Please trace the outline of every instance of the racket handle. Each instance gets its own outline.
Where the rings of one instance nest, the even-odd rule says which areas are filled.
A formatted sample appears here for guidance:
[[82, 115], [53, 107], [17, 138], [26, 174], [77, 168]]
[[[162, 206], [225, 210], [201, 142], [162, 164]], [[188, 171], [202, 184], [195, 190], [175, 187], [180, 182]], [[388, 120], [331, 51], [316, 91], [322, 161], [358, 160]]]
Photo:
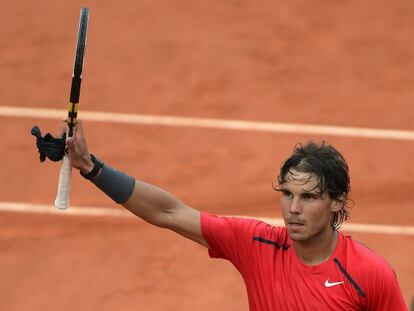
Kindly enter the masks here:
[[55, 200], [55, 207], [58, 209], [65, 209], [69, 207], [69, 202], [70, 188], [72, 173], [72, 168], [68, 156], [65, 154], [62, 160], [62, 164], [60, 169], [58, 186], [56, 199]]

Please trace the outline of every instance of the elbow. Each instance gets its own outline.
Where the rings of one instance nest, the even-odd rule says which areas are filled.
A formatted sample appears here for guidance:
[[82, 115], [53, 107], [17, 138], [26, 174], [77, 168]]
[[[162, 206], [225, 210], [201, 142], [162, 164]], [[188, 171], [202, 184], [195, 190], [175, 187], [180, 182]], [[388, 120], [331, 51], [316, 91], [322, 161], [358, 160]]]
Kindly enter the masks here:
[[171, 229], [174, 225], [174, 220], [180, 208], [178, 204], [177, 205], [165, 206], [151, 206], [149, 207], [141, 205], [137, 205], [135, 209], [128, 209], [141, 219], [148, 223], [158, 227], [163, 228]]

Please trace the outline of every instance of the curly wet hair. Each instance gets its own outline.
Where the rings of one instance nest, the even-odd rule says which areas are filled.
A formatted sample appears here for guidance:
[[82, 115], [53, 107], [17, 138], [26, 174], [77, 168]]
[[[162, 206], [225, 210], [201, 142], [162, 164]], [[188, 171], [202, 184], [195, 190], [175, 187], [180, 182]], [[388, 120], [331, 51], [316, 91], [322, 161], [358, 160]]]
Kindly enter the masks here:
[[[287, 174], [294, 170], [297, 172], [308, 173], [317, 178], [318, 182], [318, 186], [320, 193], [328, 193], [331, 198], [340, 202], [342, 206], [341, 210], [335, 213], [331, 222], [331, 225], [334, 230], [338, 230], [341, 226], [343, 222], [350, 218], [350, 200], [348, 196], [350, 191], [350, 180], [348, 164], [342, 154], [331, 145], [323, 141], [321, 144], [311, 141], [305, 144], [297, 144], [294, 149], [292, 155], [282, 164], [278, 178], [279, 186], [286, 182]], [[275, 190], [279, 190], [278, 187], [274, 187]]]

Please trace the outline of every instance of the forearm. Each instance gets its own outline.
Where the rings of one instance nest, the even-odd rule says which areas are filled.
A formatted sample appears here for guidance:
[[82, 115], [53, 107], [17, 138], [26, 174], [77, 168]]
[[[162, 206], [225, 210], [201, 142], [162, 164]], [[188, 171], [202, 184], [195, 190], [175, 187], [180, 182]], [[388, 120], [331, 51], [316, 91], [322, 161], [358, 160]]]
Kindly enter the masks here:
[[130, 176], [103, 163], [92, 155], [87, 160], [85, 165], [81, 166], [81, 175], [88, 179], [107, 195], [117, 203], [122, 205], [134, 214], [152, 224], [162, 227], [168, 227], [172, 229], [173, 215], [186, 206], [171, 194], [160, 188], [138, 180]]

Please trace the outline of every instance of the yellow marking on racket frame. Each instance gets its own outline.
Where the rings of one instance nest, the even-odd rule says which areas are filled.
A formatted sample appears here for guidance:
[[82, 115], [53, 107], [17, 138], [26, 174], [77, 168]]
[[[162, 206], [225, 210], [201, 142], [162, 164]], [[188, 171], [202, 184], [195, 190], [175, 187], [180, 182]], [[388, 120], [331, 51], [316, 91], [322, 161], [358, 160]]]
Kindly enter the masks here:
[[68, 108], [68, 123], [73, 126], [77, 117], [78, 107], [78, 103], [74, 103], [70, 102]]
[[78, 103], [71, 103], [70, 101], [68, 109], [69, 113], [77, 113], [78, 111]]

